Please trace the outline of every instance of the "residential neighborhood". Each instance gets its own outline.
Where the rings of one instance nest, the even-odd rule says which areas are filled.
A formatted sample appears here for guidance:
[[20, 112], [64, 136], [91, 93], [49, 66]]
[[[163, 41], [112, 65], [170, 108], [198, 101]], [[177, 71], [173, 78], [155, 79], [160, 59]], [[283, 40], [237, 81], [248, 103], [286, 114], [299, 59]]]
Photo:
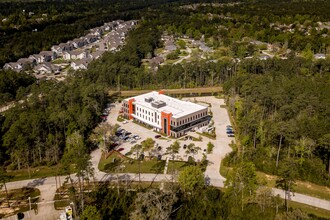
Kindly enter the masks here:
[[124, 45], [128, 31], [138, 24], [137, 20], [124, 21], [122, 20], [115, 20], [117, 21], [107, 22], [102, 26], [95, 28], [89, 30], [88, 34], [74, 39], [67, 42], [52, 46], [49, 51], [42, 51], [38, 54], [33, 54], [26, 58], [22, 58], [15, 62], [6, 63], [3, 67], [5, 69], [10, 69], [16, 72], [25, 72], [34, 76], [38, 79], [49, 79], [64, 80], [70, 67], [74, 70], [86, 70], [90, 62], [100, 58], [105, 51], [114, 52], [121, 49], [119, 48]]

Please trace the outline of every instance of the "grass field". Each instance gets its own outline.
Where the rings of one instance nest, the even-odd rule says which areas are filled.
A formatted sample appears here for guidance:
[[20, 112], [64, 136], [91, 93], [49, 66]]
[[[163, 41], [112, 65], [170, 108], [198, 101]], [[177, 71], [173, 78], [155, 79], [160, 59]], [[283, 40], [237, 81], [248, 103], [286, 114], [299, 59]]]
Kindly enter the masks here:
[[12, 176], [13, 178], [10, 179], [10, 181], [16, 181], [28, 179], [33, 179], [51, 176], [55, 176], [57, 168], [56, 167], [56, 166], [49, 167], [47, 166], [38, 166], [40, 167], [30, 168], [30, 171], [31, 177], [29, 177], [28, 169], [24, 169], [11, 171], [8, 171], [7, 174]]
[[296, 208], [296, 209], [298, 208], [309, 214], [311, 214], [320, 217], [328, 219], [330, 219], [330, 211], [329, 211], [315, 207], [310, 206], [303, 204], [291, 201], [289, 201], [289, 207]]
[[[295, 192], [298, 193], [315, 197], [322, 199], [329, 200], [330, 202], [330, 188], [326, 187], [327, 186], [322, 186], [307, 182], [301, 181], [296, 181], [296, 185], [294, 187]], [[258, 178], [262, 180], [266, 180], [267, 184], [267, 186], [271, 187], [275, 187], [276, 185], [276, 181], [277, 177], [275, 176], [266, 174], [261, 172], [257, 172], [257, 174]]]
[[171, 161], [170, 159], [167, 170], [167, 174], [177, 173], [184, 169], [186, 166], [190, 166], [189, 165], [187, 162], [183, 161]]
[[[329, 200], [330, 202], [330, 188], [325, 186], [322, 186], [307, 182], [301, 181], [296, 181], [296, 185], [294, 187], [295, 192], [298, 193], [322, 199]], [[274, 188], [276, 188], [276, 181], [277, 177], [273, 175], [270, 175], [260, 172], [257, 171], [257, 177], [259, 181], [264, 182], [265, 182], [267, 186]], [[225, 177], [226, 177], [232, 168], [224, 166], [225, 165], [221, 164], [220, 169], [220, 174]]]
[[113, 172], [130, 173], [163, 173], [165, 165], [165, 161], [161, 160], [162, 161], [159, 161], [155, 158], [151, 160], [144, 159], [143, 161], [140, 161], [128, 158], [124, 156], [116, 151], [114, 151], [105, 159], [103, 155], [98, 166], [101, 171]]

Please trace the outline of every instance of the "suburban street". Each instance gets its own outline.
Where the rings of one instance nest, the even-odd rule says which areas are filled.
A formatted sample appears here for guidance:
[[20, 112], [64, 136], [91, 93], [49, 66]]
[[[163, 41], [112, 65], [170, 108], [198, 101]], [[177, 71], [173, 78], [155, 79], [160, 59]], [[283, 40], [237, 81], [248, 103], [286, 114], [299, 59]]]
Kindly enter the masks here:
[[[232, 149], [228, 146], [235, 139], [226, 136], [226, 125], [230, 124], [229, 116], [225, 108], [219, 107], [225, 104], [223, 99], [218, 99], [213, 97], [206, 97], [186, 98], [185, 100], [195, 101], [195, 100], [211, 104], [211, 110], [213, 114], [213, 119], [216, 130], [216, 140], [211, 140], [205, 136], [201, 142], [193, 142], [200, 145], [202, 149], [200, 153], [196, 155], [196, 159], [201, 159], [204, 148], [210, 140], [214, 145], [213, 153], [206, 155], [209, 162], [204, 176], [210, 178], [210, 185], [217, 187], [224, 187], [225, 178], [220, 175], [220, 169], [221, 161]], [[60, 211], [54, 209], [53, 201], [56, 190], [56, 186], [58, 182], [54, 177], [49, 177], [42, 179], [34, 179], [12, 182], [7, 183], [7, 189], [14, 189], [21, 188], [26, 186], [35, 187], [39, 189], [41, 193], [38, 216], [30, 213], [32, 219], [57, 219], [59, 215]], [[91, 160], [95, 173], [94, 177], [96, 181], [105, 181], [109, 180], [116, 181], [118, 177], [120, 180], [139, 181], [139, 175], [134, 173], [126, 173], [110, 174], [103, 172], [98, 169], [98, 164], [102, 154], [100, 148], [91, 153]], [[290, 197], [293, 201], [320, 208], [330, 210], [330, 201], [320, 199], [296, 193]], [[151, 130], [142, 127], [130, 121], [126, 124], [120, 123], [121, 127], [141, 137], [140, 141], [149, 137], [153, 137], [157, 134]], [[173, 181], [173, 175], [164, 174], [143, 174], [140, 175], [141, 181], [153, 182], [166, 182]], [[120, 104], [111, 104], [111, 110], [106, 123], [114, 124], [118, 123], [117, 118], [120, 108]], [[165, 140], [156, 139], [156, 143], [164, 149], [176, 140], [164, 138]], [[284, 199], [284, 190], [272, 188], [274, 195], [278, 194]], [[128, 143], [119, 146], [124, 148], [124, 153], [129, 150], [132, 144]], [[180, 152], [178, 157], [184, 157], [184, 151]], [[185, 143], [189, 143], [189, 141], [180, 141], [181, 146]], [[61, 184], [65, 180], [65, 176], [61, 176]], [[164, 155], [163, 160], [169, 156]], [[14, 218], [3, 218], [8, 220]], [[74, 175], [71, 176], [75, 179]]]

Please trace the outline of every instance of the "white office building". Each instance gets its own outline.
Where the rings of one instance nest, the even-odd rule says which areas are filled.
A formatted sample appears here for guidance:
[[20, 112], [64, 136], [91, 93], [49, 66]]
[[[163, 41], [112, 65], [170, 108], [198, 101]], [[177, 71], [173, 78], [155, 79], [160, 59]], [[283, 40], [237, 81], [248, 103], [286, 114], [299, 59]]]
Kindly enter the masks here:
[[211, 118], [208, 114], [208, 108], [191, 102], [183, 101], [164, 95], [164, 91], [157, 92], [153, 91], [153, 92], [148, 93], [123, 100], [122, 108], [122, 112], [125, 118], [135, 120], [140, 123], [146, 124], [152, 127], [157, 131], [161, 132], [169, 136], [178, 137], [183, 136], [188, 131], [193, 128], [198, 128], [207, 125]]

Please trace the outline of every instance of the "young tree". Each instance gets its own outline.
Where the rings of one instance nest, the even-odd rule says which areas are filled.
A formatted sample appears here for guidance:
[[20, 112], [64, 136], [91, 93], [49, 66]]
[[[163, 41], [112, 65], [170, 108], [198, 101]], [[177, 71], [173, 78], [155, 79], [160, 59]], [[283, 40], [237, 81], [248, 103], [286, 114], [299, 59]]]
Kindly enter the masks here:
[[115, 130], [115, 126], [113, 126], [107, 123], [102, 123], [101, 125], [96, 127], [93, 131], [89, 138], [91, 141], [97, 143], [102, 152], [105, 158], [108, 153], [109, 149], [109, 145], [113, 143], [114, 142]]
[[241, 162], [241, 163], [237, 165], [229, 175], [225, 183], [225, 185], [227, 188], [227, 192], [229, 196], [233, 196], [234, 198], [234, 204], [241, 204], [241, 210], [242, 212], [244, 208], [244, 204], [248, 202], [250, 198], [252, 198], [255, 192], [258, 187], [258, 184], [256, 176], [255, 167], [253, 163], [251, 162]]
[[[71, 180], [70, 173], [72, 171], [70, 167], [74, 165], [75, 169], [74, 170], [76, 173], [77, 178], [78, 176], [79, 190], [79, 195], [81, 202], [81, 206], [82, 212], [84, 209], [84, 181], [85, 177], [87, 177], [91, 175], [93, 175], [93, 171], [91, 162], [90, 161], [90, 156], [85, 145], [83, 137], [76, 131], [69, 136], [68, 135], [66, 142], [66, 146], [64, 154], [62, 158], [63, 165], [68, 166], [69, 177]], [[72, 179], [71, 182], [72, 184]]]
[[208, 142], [207, 147], [207, 152], [208, 154], [212, 153], [214, 146], [211, 142]]
[[151, 138], [147, 138], [146, 140], [142, 142], [142, 147], [144, 152], [147, 152], [145, 151], [149, 152], [149, 156], [150, 154], [150, 150], [154, 147], [155, 141]]
[[0, 170], [0, 188], [1, 190], [3, 186], [4, 187], [6, 196], [6, 199], [8, 207], [10, 207], [9, 199], [8, 194], [7, 185], [6, 187], [6, 182], [10, 180], [12, 178], [11, 176], [7, 174], [6, 169], [3, 167], [1, 167]]
[[141, 180], [141, 166], [140, 157], [143, 152], [143, 148], [142, 145], [137, 144], [135, 145], [131, 148], [131, 152], [134, 152], [136, 154], [136, 158], [138, 163], [139, 177], [139, 183]]
[[180, 145], [181, 144], [177, 141], [176, 141], [168, 147], [166, 148], [166, 152], [167, 154], [171, 155], [173, 161], [175, 159], [175, 155], [179, 153]]
[[329, 161], [328, 162], [328, 173], [330, 177], [330, 133], [327, 134], [323, 135], [318, 141], [318, 143], [321, 149], [324, 153], [323, 153], [325, 157], [325, 160]]
[[94, 206], [88, 205], [84, 210], [80, 218], [82, 220], [102, 220], [102, 218], [96, 206]]
[[186, 192], [191, 192], [191, 193], [195, 190], [199, 188], [202, 188], [205, 184], [204, 175], [200, 168], [196, 166], [187, 166], [189, 167], [185, 167], [180, 173], [178, 179], [178, 181], [182, 189]]
[[291, 158], [289, 158], [285, 160], [282, 165], [278, 171], [279, 177], [276, 181], [276, 187], [278, 187], [284, 190], [285, 192], [285, 202], [286, 210], [288, 213], [289, 208], [287, 199], [288, 200], [289, 200], [291, 195], [291, 192], [293, 192], [295, 183], [295, 179], [297, 176], [297, 170], [296, 165], [293, 159]]

